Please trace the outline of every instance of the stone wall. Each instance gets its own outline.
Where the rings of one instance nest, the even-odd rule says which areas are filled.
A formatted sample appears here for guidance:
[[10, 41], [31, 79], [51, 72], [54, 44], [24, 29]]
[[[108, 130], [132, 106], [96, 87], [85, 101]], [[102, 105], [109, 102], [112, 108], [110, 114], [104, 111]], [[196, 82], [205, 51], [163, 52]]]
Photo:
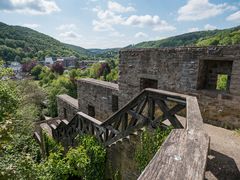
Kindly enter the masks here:
[[[85, 79], [78, 80], [78, 100], [80, 111], [94, 117], [99, 120], [103, 121], [107, 118], [112, 115], [118, 106], [118, 102], [116, 102], [118, 98], [118, 85], [116, 84], [102, 81], [93, 79], [87, 79], [89, 78]], [[114, 99], [116, 101], [113, 103]]]
[[78, 100], [73, 98], [69, 96], [64, 94], [65, 95], [61, 95], [57, 96], [58, 115], [59, 118], [60, 116], [60, 119], [65, 119], [69, 121], [75, 116], [78, 111], [79, 107], [78, 109]]
[[140, 176], [141, 172], [138, 167], [138, 165], [135, 159], [136, 159], [136, 151], [141, 141], [141, 133], [140, 133], [136, 135], [131, 135], [126, 138], [123, 139], [110, 147], [107, 148], [107, 156], [106, 169], [106, 173], [107, 179], [114, 179], [131, 180], [135, 180]]
[[[197, 96], [198, 98], [203, 117], [205, 121], [217, 125], [231, 128], [236, 127], [240, 127], [240, 61], [240, 46], [227, 46], [223, 47], [210, 47], [202, 48], [194, 47], [174, 48], [152, 49], [125, 49], [120, 52], [120, 61], [119, 68], [120, 72], [119, 82], [120, 106], [122, 106], [141, 91], [141, 86], [148, 87], [152, 87], [175, 92], [184, 93]], [[221, 74], [223, 73], [229, 75], [229, 88], [225, 91], [219, 91], [214, 87], [217, 80], [217, 73]], [[158, 82], [154, 86], [154, 80]], [[145, 80], [145, 85], [143, 85]]]

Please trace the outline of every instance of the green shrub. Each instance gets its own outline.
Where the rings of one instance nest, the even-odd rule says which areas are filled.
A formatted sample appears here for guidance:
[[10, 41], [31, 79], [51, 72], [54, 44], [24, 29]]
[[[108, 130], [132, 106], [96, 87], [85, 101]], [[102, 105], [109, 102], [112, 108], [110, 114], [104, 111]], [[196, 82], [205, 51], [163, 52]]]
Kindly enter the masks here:
[[152, 132], [144, 131], [141, 136], [141, 141], [140, 145], [137, 148], [135, 156], [135, 159], [137, 163], [138, 167], [140, 171], [143, 171], [155, 154], [165, 140], [167, 136], [168, 136], [172, 129], [173, 128], [169, 128], [165, 130], [159, 128]]
[[67, 152], [65, 157], [62, 151], [58, 144], [53, 142], [49, 137], [45, 139], [47, 143], [48, 151], [50, 155], [48, 157], [45, 161], [39, 164], [39, 168], [40, 179], [48, 179], [53, 180], [58, 179], [81, 178], [87, 180], [103, 180], [105, 177], [105, 166], [106, 152], [105, 150], [94, 137], [88, 136], [81, 136], [78, 140], [78, 145], [76, 148], [72, 148]]
[[217, 85], [216, 89], [219, 90], [227, 90], [228, 75], [223, 74], [219, 74], [218, 76]]

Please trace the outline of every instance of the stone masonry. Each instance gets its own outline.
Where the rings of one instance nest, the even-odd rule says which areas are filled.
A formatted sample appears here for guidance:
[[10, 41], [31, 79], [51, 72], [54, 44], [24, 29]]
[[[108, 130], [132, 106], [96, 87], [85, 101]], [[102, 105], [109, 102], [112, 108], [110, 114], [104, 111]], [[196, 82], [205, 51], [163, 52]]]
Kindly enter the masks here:
[[69, 121], [75, 116], [79, 109], [78, 106], [78, 101], [75, 99], [67, 95], [58, 95], [57, 97], [58, 113], [58, 117], [62, 118], [60, 119], [65, 119]]
[[[82, 112], [94, 117], [99, 120], [102, 121], [104, 120], [114, 113], [118, 108], [118, 85], [113, 83], [92, 79], [82, 79], [78, 80], [78, 101], [80, 109]], [[117, 97], [116, 102], [114, 102], [115, 98], [116, 97]], [[114, 104], [117, 104], [117, 107], [114, 107]]]
[[[120, 52], [120, 64], [119, 62], [120, 76], [119, 81], [120, 107], [141, 91], [142, 87], [146, 88], [147, 87], [157, 88], [165, 90], [193, 95], [197, 96], [200, 106], [202, 115], [205, 121], [215, 125], [231, 128], [240, 127], [240, 46], [208, 47], [201, 48], [195, 47], [171, 48], [157, 49], [125, 49]], [[217, 78], [217, 74], [226, 74], [228, 77], [227, 91], [222, 91], [216, 90]]]
[[[234, 46], [191, 47], [170, 48], [154, 49], [125, 49], [120, 51], [119, 74], [119, 80], [117, 84], [91, 79], [84, 79], [78, 80], [78, 106], [74, 106], [76, 110], [70, 109], [68, 117], [69, 119], [77, 109], [101, 121], [105, 120], [140, 92], [143, 88], [154, 88], [192, 95], [196, 96], [200, 105], [201, 111], [204, 121], [215, 125], [230, 128], [240, 128], [240, 45]], [[228, 77], [226, 90], [217, 90], [216, 87], [219, 75], [225, 75]], [[68, 106], [58, 99], [58, 107], [61, 118], [64, 116], [63, 106]]]
[[[152, 49], [125, 49], [120, 51], [119, 74], [119, 80], [117, 84], [87, 78], [78, 80], [78, 99], [74, 99], [66, 95], [61, 95], [57, 97], [59, 118], [70, 120], [79, 111], [85, 113], [101, 121], [105, 121], [109, 117], [116, 111], [122, 107], [135, 96], [139, 94], [144, 88], [155, 88], [197, 96], [204, 121], [219, 126], [230, 128], [240, 128], [240, 45], [236, 46], [212, 47], [190, 47], [174, 48]], [[130, 141], [126, 138], [107, 149], [107, 176], [111, 179], [118, 171], [120, 174], [120, 179], [136, 179], [140, 173], [137, 168], [136, 163], [134, 160], [136, 147], [140, 141], [139, 136], [130, 136]], [[217, 90], [217, 84], [219, 75], [223, 75], [227, 76], [226, 90]]]

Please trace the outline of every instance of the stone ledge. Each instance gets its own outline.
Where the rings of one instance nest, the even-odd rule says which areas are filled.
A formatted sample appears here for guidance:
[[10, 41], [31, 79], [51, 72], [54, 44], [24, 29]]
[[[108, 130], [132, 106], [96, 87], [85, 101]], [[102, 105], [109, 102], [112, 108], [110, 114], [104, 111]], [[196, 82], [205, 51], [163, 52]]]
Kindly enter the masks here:
[[119, 91], [117, 90], [119, 90], [119, 85], [114, 83], [103, 81], [90, 78], [86, 78], [78, 80], [78, 84], [80, 82], [88, 83], [96, 86], [101, 86], [105, 88], [109, 88], [115, 90]]
[[78, 100], [66, 94], [62, 94], [64, 95], [58, 95], [57, 97], [70, 105], [73, 105], [77, 110], [79, 108], [78, 104]]

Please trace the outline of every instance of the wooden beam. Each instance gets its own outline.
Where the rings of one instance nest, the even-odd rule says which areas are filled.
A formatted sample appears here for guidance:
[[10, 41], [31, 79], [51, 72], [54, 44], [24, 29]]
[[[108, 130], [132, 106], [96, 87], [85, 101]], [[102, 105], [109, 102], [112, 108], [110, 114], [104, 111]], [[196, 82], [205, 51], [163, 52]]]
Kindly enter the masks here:
[[170, 114], [169, 109], [165, 102], [161, 100], [156, 100], [156, 102], [164, 114], [165, 117], [170, 121], [173, 126], [173, 127], [178, 128], [183, 128], [182, 124], [179, 122], [175, 115]]

